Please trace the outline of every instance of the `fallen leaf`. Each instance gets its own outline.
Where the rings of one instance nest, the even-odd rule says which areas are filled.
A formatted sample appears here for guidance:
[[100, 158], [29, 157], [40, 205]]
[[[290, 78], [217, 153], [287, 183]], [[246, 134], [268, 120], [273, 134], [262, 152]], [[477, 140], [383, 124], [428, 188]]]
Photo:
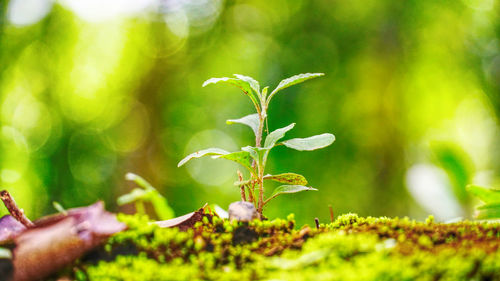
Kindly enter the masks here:
[[206, 205], [205, 203], [205, 206], [194, 212], [192, 212], [182, 216], [167, 220], [154, 222], [155, 225], [156, 223], [159, 227], [163, 228], [180, 227], [178, 228], [182, 231], [186, 231], [188, 229], [193, 227], [196, 222], [202, 221], [203, 217], [210, 217], [210, 215], [205, 213], [204, 209], [205, 209]]
[[[118, 221], [114, 214], [107, 212], [104, 208], [104, 203], [100, 201], [90, 206], [68, 210], [67, 214], [57, 214], [41, 218], [34, 222], [35, 227], [11, 234], [9, 239], [13, 239], [15, 246], [13, 253], [13, 262], [14, 268], [13, 281], [25, 281], [42, 279], [66, 266], [103, 242], [111, 235], [125, 229], [126, 225]], [[11, 219], [6, 219], [5, 225], [12, 223]], [[5, 273], [0, 272], [0, 277]]]
[[10, 215], [6, 215], [1, 218], [0, 219], [0, 244], [4, 243], [11, 240], [16, 236], [27, 229], [25, 226]]

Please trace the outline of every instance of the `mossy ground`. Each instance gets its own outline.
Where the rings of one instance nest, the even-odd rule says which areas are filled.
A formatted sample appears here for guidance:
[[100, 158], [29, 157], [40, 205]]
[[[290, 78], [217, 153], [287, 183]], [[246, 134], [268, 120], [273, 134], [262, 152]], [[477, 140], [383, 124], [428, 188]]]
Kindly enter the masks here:
[[77, 263], [73, 270], [74, 277], [79, 280], [500, 280], [500, 223], [461, 222], [448, 224], [434, 223], [431, 218], [424, 222], [418, 222], [404, 218], [362, 218], [352, 214], [341, 216], [329, 224], [322, 224], [318, 230], [307, 226], [295, 230], [293, 217], [268, 221], [254, 221], [247, 223], [224, 221], [216, 217], [197, 223], [193, 229], [183, 232], [175, 228], [163, 229], [148, 223], [147, 218], [121, 215], [120, 219], [129, 225], [129, 229], [112, 237], [103, 248], [89, 255]]

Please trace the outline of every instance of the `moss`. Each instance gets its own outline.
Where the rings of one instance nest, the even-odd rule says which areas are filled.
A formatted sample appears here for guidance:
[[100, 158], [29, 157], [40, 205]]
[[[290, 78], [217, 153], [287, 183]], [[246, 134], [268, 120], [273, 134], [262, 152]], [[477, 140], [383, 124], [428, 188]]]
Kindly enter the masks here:
[[364, 218], [349, 213], [328, 224], [322, 224], [319, 229], [312, 229], [307, 226], [295, 230], [293, 217], [268, 221], [254, 221], [247, 223], [229, 222], [216, 217], [196, 223], [195, 227], [185, 232], [174, 229], [163, 229], [148, 223], [147, 218], [121, 215], [120, 219], [129, 225], [129, 230], [113, 236], [99, 252], [81, 260], [76, 266], [77, 271], [74, 277], [78, 280], [292, 280], [488, 280], [500, 280], [500, 243], [498, 239], [500, 225], [496, 223], [463, 222], [448, 224], [435, 223], [431, 217], [423, 223], [404, 218]]

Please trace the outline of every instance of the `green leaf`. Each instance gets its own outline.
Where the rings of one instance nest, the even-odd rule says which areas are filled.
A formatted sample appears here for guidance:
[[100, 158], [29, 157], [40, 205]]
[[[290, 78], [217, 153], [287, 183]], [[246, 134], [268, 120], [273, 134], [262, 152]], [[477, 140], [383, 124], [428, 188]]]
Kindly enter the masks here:
[[251, 77], [238, 74], [233, 74], [234, 76], [243, 81], [248, 83], [249, 86], [253, 89], [256, 94], [260, 96], [260, 83]]
[[290, 184], [295, 185], [305, 185], [308, 183], [305, 177], [299, 174], [293, 173], [281, 173], [283, 174], [273, 175], [268, 175], [264, 176], [265, 181], [266, 180], [272, 180], [277, 182]]
[[268, 92], [269, 87], [267, 86], [263, 88], [261, 95], [263, 100], [266, 100]]
[[120, 196], [117, 200], [118, 205], [122, 205], [134, 202], [150, 201], [157, 215], [160, 220], [166, 220], [175, 217], [174, 211], [169, 205], [167, 199], [160, 194], [153, 186], [142, 177], [132, 173], [127, 173], [125, 177], [127, 180], [135, 182], [138, 185], [144, 189], [134, 188], [130, 193]]
[[210, 148], [202, 150], [190, 154], [183, 159], [178, 163], [178, 167], [180, 167], [190, 160], [194, 158], [199, 158], [204, 156], [215, 155], [220, 155], [229, 154], [229, 152], [219, 148]]
[[220, 78], [211, 78], [207, 80], [203, 83], [202, 87], [204, 87], [211, 84], [223, 83], [227, 83], [235, 86], [239, 88], [251, 99], [254, 104], [254, 106], [260, 110], [259, 102], [258, 101], [259, 97], [259, 93], [258, 92], [254, 93], [253, 89], [249, 82], [242, 80], [238, 78], [233, 78], [224, 77]]
[[246, 151], [246, 152], [250, 153], [250, 155], [255, 161], [259, 162], [260, 160], [260, 152], [259, 148], [250, 146], [241, 147], [242, 151]]
[[323, 73], [307, 73], [303, 74], [299, 74], [288, 78], [281, 81], [278, 85], [271, 93], [267, 100], [267, 104], [270, 104], [269, 103], [272, 98], [277, 92], [286, 88], [305, 81], [311, 79], [322, 76], [325, 74]]
[[156, 190], [150, 192], [149, 199], [154, 208], [155, 212], [160, 220], [167, 220], [175, 217], [175, 214], [173, 210], [169, 205], [167, 199], [163, 196]]
[[477, 208], [478, 212], [476, 218], [479, 219], [499, 219], [500, 217], [500, 203], [494, 203], [490, 204], [486, 204], [481, 206]]
[[292, 129], [295, 125], [295, 123], [293, 123], [287, 126], [276, 130], [272, 132], [266, 137], [264, 145], [264, 148], [269, 149], [270, 149], [275, 146], [276, 142], [280, 140], [283, 136], [284, 138], [285, 133]]
[[253, 131], [255, 135], [257, 135], [260, 121], [259, 120], [259, 116], [256, 112], [255, 114], [251, 114], [238, 119], [230, 119], [225, 122], [228, 124], [232, 124], [237, 123], [246, 125], [250, 127]]
[[254, 170], [252, 168], [252, 161], [253, 157], [251, 155], [248, 151], [237, 151], [239, 152], [228, 153], [228, 154], [212, 156], [216, 159], [221, 158], [233, 161], [243, 166], [248, 169], [251, 173], [255, 174]]
[[295, 149], [301, 151], [310, 151], [318, 149], [323, 148], [330, 145], [335, 141], [335, 137], [333, 134], [325, 133], [326, 134], [317, 135], [306, 138], [296, 138], [284, 141], [282, 144], [290, 148]]
[[300, 192], [305, 191], [316, 191], [318, 190], [314, 188], [301, 185], [282, 185], [278, 187], [277, 187], [272, 194], [267, 200], [268, 201], [282, 194], [287, 194]]
[[442, 168], [445, 170], [452, 184], [452, 190], [457, 199], [463, 204], [467, 204], [469, 198], [466, 187], [471, 181], [475, 172], [474, 169], [473, 161], [464, 149], [460, 146], [453, 142], [443, 141], [432, 141], [430, 144], [430, 148], [432, 152], [432, 160]]
[[499, 203], [500, 205], [500, 190], [494, 189], [489, 189], [475, 185], [468, 185], [466, 188], [468, 192], [478, 198], [485, 203], [489, 204], [492, 203]]
[[256, 162], [258, 166], [262, 165], [264, 163], [265, 165], [265, 159], [264, 159], [269, 151], [269, 149], [253, 147], [251, 146], [245, 146], [247, 147], [242, 147], [241, 149], [250, 153], [250, 155], [255, 162]]

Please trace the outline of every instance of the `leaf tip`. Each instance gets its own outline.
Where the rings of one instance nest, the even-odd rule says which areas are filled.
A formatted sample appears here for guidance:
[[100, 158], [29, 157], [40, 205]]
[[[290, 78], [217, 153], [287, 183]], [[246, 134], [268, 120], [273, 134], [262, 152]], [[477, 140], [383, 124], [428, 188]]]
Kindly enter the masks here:
[[202, 87], [204, 87], [211, 83], [210, 79], [206, 81], [202, 84]]
[[188, 160], [182, 159], [177, 165], [178, 168], [184, 165], [187, 161]]
[[202, 85], [202, 87], [204, 87], [210, 84], [216, 83], [219, 80], [224, 78], [213, 78], [213, 77], [205, 81]]
[[139, 176], [135, 175], [137, 174], [131, 173], [130, 172], [126, 174], [125, 177], [126, 180], [133, 181]]

